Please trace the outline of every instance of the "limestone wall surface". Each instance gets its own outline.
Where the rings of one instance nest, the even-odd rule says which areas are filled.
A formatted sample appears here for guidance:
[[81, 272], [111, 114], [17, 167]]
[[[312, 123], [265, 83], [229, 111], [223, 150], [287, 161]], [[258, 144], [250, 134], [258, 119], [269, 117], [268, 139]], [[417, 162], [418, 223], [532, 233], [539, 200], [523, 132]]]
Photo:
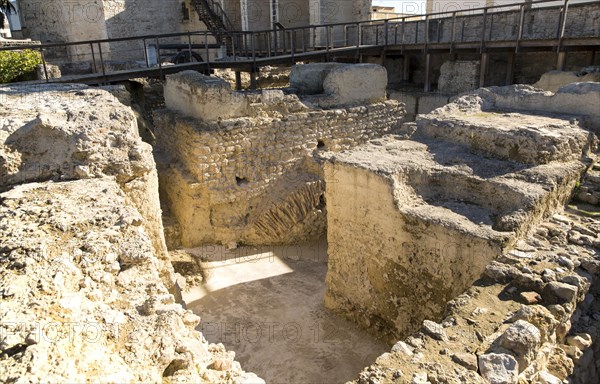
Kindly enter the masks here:
[[[328, 152], [346, 149], [380, 136], [396, 127], [404, 113], [403, 107], [395, 101], [384, 101], [356, 107], [319, 108], [293, 95], [286, 95], [279, 91], [272, 90], [259, 93], [240, 93], [225, 97], [243, 101], [246, 117], [230, 117], [230, 108], [222, 109], [215, 102], [213, 110], [205, 115], [188, 110], [192, 118], [170, 109], [156, 111], [155, 116], [161, 183], [161, 195], [181, 227], [181, 243], [186, 246], [218, 242], [222, 243], [237, 242], [256, 244], [288, 243], [318, 237], [324, 233], [325, 220], [321, 156]], [[187, 84], [192, 95], [199, 94], [201, 87], [194, 86], [203, 75], [183, 74], [176, 78]], [[217, 82], [216, 90], [224, 93], [223, 82]], [[205, 81], [204, 86], [213, 82], [212, 78]]]
[[[518, 97], [520, 85], [501, 89], [481, 89], [427, 115], [418, 116], [416, 124], [405, 124], [400, 133], [412, 140], [386, 137], [335, 155], [327, 162], [325, 170], [329, 267], [327, 278], [326, 306], [362, 325], [374, 333], [390, 340], [407, 335], [426, 318], [435, 319], [444, 313], [447, 300], [466, 290], [481, 274], [489, 263], [513, 247], [518, 239], [526, 235], [545, 217], [561, 209], [568, 199], [586, 167], [583, 161], [597, 147], [597, 140], [583, 120], [569, 115], [547, 115], [501, 110], [483, 112], [478, 95], [486, 93], [501, 98]], [[590, 96], [583, 91], [579, 96], [583, 105]]]
[[441, 66], [440, 75], [438, 82], [438, 90], [443, 93], [453, 94], [457, 94], [473, 90], [479, 88], [480, 66], [480, 61], [456, 61], [447, 61]]
[[538, 82], [532, 85], [535, 87], [555, 93], [561, 88], [569, 84], [581, 82], [600, 82], [600, 67], [592, 67], [588, 69], [586, 68], [580, 72], [552, 71], [544, 73]]
[[178, 292], [166, 250], [161, 221], [156, 170], [149, 145], [141, 141], [133, 112], [106, 90], [79, 85], [43, 85], [39, 86], [0, 88], [0, 98], [4, 107], [0, 113], [0, 282], [2, 288], [2, 315], [0, 319], [0, 381], [121, 382], [263, 382], [254, 375], [243, 372], [232, 354], [219, 345], [210, 345], [195, 328], [201, 320], [177, 303]]
[[376, 381], [380, 383], [488, 383], [492, 382], [513, 383], [593, 383], [600, 380], [600, 368], [598, 359], [600, 334], [597, 321], [600, 316], [600, 307], [598, 303], [600, 267], [597, 257], [600, 229], [598, 220], [571, 213], [555, 215], [541, 223], [530, 237], [516, 245], [516, 249], [506, 253], [487, 267], [481, 279], [465, 292], [448, 303], [448, 309], [444, 318], [436, 321], [427, 320], [422, 323], [419, 331], [397, 342], [388, 353], [381, 355], [374, 364], [364, 369], [354, 382], [364, 384]]

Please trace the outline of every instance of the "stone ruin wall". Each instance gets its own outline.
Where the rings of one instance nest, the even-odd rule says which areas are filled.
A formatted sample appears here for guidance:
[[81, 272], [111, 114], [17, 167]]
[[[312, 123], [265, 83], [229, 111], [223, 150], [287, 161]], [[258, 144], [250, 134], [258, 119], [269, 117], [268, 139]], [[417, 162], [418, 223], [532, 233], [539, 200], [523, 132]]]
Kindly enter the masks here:
[[427, 320], [422, 323], [419, 330], [394, 345], [389, 352], [382, 355], [371, 365], [363, 370], [354, 383], [464, 383], [564, 383], [585, 384], [597, 382], [600, 377], [600, 326], [600, 307], [598, 302], [600, 269], [597, 253], [600, 243], [596, 235], [600, 230], [597, 221], [577, 214], [566, 213], [555, 215], [540, 223], [537, 229], [525, 240], [518, 243], [516, 249], [505, 253], [487, 266], [481, 278], [462, 294], [450, 301], [444, 318], [437, 322]]
[[[565, 26], [565, 37], [599, 36], [600, 30], [597, 21], [600, 16], [600, 10], [594, 3], [589, 4], [573, 4], [569, 6], [567, 22]], [[525, 13], [523, 39], [555, 39], [557, 30], [561, 6], [543, 9], [533, 9]], [[486, 25], [486, 32], [487, 40], [494, 41], [514, 40], [518, 37], [520, 13], [516, 7], [511, 11], [489, 13]], [[483, 22], [481, 15], [460, 15], [456, 17], [455, 32], [455, 40], [461, 42], [468, 42], [481, 41]], [[450, 42], [452, 37], [452, 18], [450, 14], [438, 22], [434, 18], [430, 25], [429, 35], [433, 41]], [[405, 43], [424, 43], [426, 34], [424, 21], [418, 22], [407, 21], [404, 32]], [[381, 42], [385, 40], [385, 29], [380, 26], [362, 27], [362, 38], [363, 44], [372, 44], [376, 41]], [[400, 44], [402, 36], [400, 28], [395, 28], [397, 23], [389, 22], [388, 27], [388, 41]], [[356, 44], [356, 27], [348, 27], [349, 45]]]
[[209, 344], [195, 328], [201, 319], [180, 305], [181, 300], [165, 245], [158, 196], [158, 180], [150, 146], [140, 140], [134, 113], [117, 99], [125, 93], [124, 89], [110, 88], [111, 92], [81, 85], [42, 85], [27, 87], [5, 87], [0, 89], [0, 98], [4, 107], [0, 113], [0, 225], [4, 234], [0, 239], [0, 281], [2, 301], [0, 324], [0, 382], [41, 381], [72, 382], [99, 381], [130, 382], [265, 383], [254, 374], [246, 373], [222, 345]]
[[[209, 243], [287, 244], [324, 236], [325, 226], [324, 187], [322, 169], [322, 155], [350, 148], [380, 136], [398, 126], [399, 117], [403, 116], [403, 107], [394, 101], [385, 101], [385, 87], [381, 88], [377, 97], [364, 101], [365, 105], [331, 107], [332, 103], [342, 98], [336, 95], [312, 95], [301, 98], [278, 91], [264, 91], [260, 93], [233, 93], [225, 82], [205, 79], [201, 74], [185, 73], [168, 77], [165, 90], [168, 109], [155, 112], [162, 198], [178, 223], [183, 247]], [[190, 106], [168, 100], [187, 94], [192, 94]], [[376, 69], [382, 77], [381, 67], [367, 65], [363, 70]], [[183, 109], [194, 118], [175, 112], [175, 108]], [[207, 103], [207, 92], [216, 100], [214, 104]], [[331, 67], [318, 65], [312, 68]]]
[[[453, 104], [400, 129], [404, 107], [376, 92], [345, 106], [336, 106], [337, 93], [361, 95], [334, 80], [352, 77], [353, 68], [324, 65], [312, 72], [321, 88], [293, 80], [292, 85], [306, 93], [300, 97], [279, 91], [234, 95], [221, 81], [207, 87], [203, 76], [189, 73], [171, 77], [171, 86], [186, 97], [214, 101], [212, 121], [205, 121], [191, 105], [178, 112], [166, 109], [156, 113], [159, 149], [156, 155], [161, 181], [161, 197], [178, 221], [182, 241], [288, 243], [322, 235], [325, 225], [324, 199], [328, 205], [330, 264], [327, 286], [334, 290], [346, 285], [337, 297], [328, 292], [327, 304], [354, 313], [356, 321], [393, 339], [423, 326], [362, 372], [357, 383], [418, 382], [477, 383], [493, 374], [506, 375], [508, 382], [555, 382], [577, 372], [574, 382], [583, 384], [598, 377], [597, 365], [600, 309], [594, 299], [598, 294], [598, 221], [559, 215], [539, 224], [526, 241], [469, 224], [448, 225], [446, 216], [435, 217], [423, 210], [442, 197], [460, 198], [460, 204], [475, 205], [519, 219], [523, 234], [564, 203], [585, 167], [579, 156], [592, 146], [578, 126], [598, 130], [597, 91], [592, 85], [571, 86], [554, 95], [523, 87], [477, 91], [455, 110]], [[1, 243], [0, 264], [4, 317], [0, 326], [3, 382], [22, 376], [32, 380], [80, 381], [98, 375], [120, 381], [175, 381], [253, 383], [262, 381], [245, 371], [221, 345], [208, 344], [194, 328], [200, 320], [176, 303], [177, 295], [160, 228], [155, 166], [148, 146], [139, 139], [133, 113], [107, 92], [82, 86], [48, 86], [31, 89], [33, 101], [22, 97], [29, 90], [4, 88], [0, 98], [8, 108], [0, 117], [0, 222], [12, 236]], [[531, 127], [531, 132], [558, 129], [567, 132], [542, 143], [561, 149], [552, 157], [525, 156], [534, 170], [524, 170], [506, 158], [497, 164], [459, 148], [471, 131], [456, 115], [511, 118], [493, 110], [517, 107], [524, 114], [511, 117]], [[101, 343], [70, 342], [64, 338], [57, 343], [39, 337], [40, 319], [58, 315], [67, 323], [91, 323], [102, 327]], [[465, 173], [463, 163], [499, 172], [515, 172], [517, 181], [485, 180]], [[586, 119], [548, 117], [539, 127], [522, 110], [588, 114]], [[426, 156], [427, 136], [436, 136], [457, 152], [435, 152], [436, 165]], [[391, 131], [410, 136], [416, 127], [426, 134], [415, 142], [389, 137], [360, 145]], [[436, 245], [459, 243], [470, 252], [450, 254]], [[451, 298], [443, 322], [421, 321], [423, 313], [440, 315]], [[366, 205], [375, 217], [365, 227], [360, 215]], [[506, 135], [505, 142], [535, 140], [536, 136]], [[502, 150], [473, 146], [475, 150], [502, 157]], [[76, 371], [69, 367], [75, 356], [83, 356]], [[388, 158], [405, 161], [400, 173]], [[381, 73], [378, 67], [364, 66], [361, 70]], [[485, 194], [473, 197], [472, 190], [482, 187]], [[357, 251], [365, 260], [350, 260]], [[196, 226], [186, 234], [183, 224]], [[482, 283], [471, 284], [483, 272]], [[107, 257], [87, 263], [99, 254]]]
[[593, 295], [597, 290], [597, 249], [600, 244], [597, 220], [571, 216], [551, 215], [563, 208], [597, 148], [597, 138], [589, 132], [597, 130], [599, 93], [597, 83], [578, 83], [562, 88], [556, 95], [525, 86], [480, 89], [404, 126], [401, 131], [409, 140], [389, 136], [333, 156], [325, 166], [329, 262], [325, 305], [388, 340], [404, 340], [362, 372], [357, 382], [472, 383], [560, 382], [572, 374], [575, 383], [593, 382], [599, 377], [595, 360], [599, 330], [591, 324], [600, 316]]

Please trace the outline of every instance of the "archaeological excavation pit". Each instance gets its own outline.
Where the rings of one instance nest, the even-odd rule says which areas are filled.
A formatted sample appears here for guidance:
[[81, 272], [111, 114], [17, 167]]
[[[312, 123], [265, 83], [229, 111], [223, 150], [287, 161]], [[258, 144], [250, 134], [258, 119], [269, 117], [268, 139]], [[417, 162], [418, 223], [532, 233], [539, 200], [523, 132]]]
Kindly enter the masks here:
[[[93, 88], [79, 85], [46, 85], [37, 90], [34, 111], [24, 102], [20, 89], [3, 88], [0, 92], [11, 114], [2, 113], [0, 227], [9, 234], [0, 240], [2, 297], [0, 378], [3, 382], [65, 380], [78, 382], [101, 376], [108, 382], [281, 383], [518, 383], [596, 383], [599, 370], [600, 223], [594, 214], [596, 207], [600, 88], [593, 82], [574, 83], [550, 93], [525, 85], [483, 88], [458, 97], [447, 105], [408, 121], [404, 104], [387, 98], [388, 73], [381, 65], [323, 64], [293, 66], [288, 88], [238, 92], [220, 78], [188, 70], [167, 76], [164, 85], [165, 108], [153, 112], [154, 148], [140, 140], [134, 112], [122, 104], [127, 93], [120, 87]], [[75, 322], [69, 333], [49, 331]], [[77, 355], [77, 370], [70, 370]]]
[[[294, 93], [272, 90], [253, 93], [232, 92], [227, 83], [190, 72], [168, 77], [165, 87], [167, 109], [155, 112], [157, 127], [157, 159], [164, 207], [172, 227], [166, 232], [178, 235], [169, 239], [184, 268], [179, 272], [190, 275], [185, 265], [202, 274], [203, 281], [183, 293], [188, 307], [203, 318], [200, 329], [209, 342], [222, 342], [244, 366], [269, 382], [343, 382], [356, 377], [358, 365], [369, 365], [393, 344], [420, 330], [424, 321], [441, 322], [450, 302], [479, 280], [493, 261], [514, 250], [541, 222], [564, 207], [589, 165], [586, 160], [595, 149], [597, 85], [588, 83], [547, 94], [523, 86], [485, 89], [466, 96], [411, 123], [404, 122], [402, 105], [385, 99], [385, 71], [375, 65], [318, 64], [293, 67], [290, 79]], [[351, 82], [352, 78], [370, 78], [369, 86]]]

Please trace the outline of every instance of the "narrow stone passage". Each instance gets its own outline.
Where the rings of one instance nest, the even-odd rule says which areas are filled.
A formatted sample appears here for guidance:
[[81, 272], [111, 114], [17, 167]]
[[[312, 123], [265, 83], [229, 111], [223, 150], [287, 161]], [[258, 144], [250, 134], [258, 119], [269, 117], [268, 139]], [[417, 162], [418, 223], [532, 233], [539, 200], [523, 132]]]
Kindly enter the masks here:
[[187, 250], [201, 265], [204, 276], [203, 285], [188, 290], [184, 295], [188, 308], [201, 316], [202, 321], [198, 328], [210, 342], [223, 343], [227, 349], [236, 352], [236, 359], [247, 369], [255, 372], [269, 383], [295, 383], [299, 384], [340, 383], [353, 379], [363, 367], [370, 364], [381, 354], [390, 350], [387, 344], [374, 338], [356, 325], [329, 312], [323, 305], [327, 267], [327, 244], [322, 242], [298, 246], [264, 247], [243, 247], [230, 251], [217, 245]]

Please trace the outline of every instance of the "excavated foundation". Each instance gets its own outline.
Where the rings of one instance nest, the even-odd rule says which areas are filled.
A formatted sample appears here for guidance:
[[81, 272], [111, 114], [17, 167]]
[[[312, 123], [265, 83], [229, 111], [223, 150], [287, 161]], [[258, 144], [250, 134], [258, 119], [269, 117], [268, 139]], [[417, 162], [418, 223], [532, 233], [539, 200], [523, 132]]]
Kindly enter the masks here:
[[[272, 383], [324, 382], [393, 383], [584, 383], [599, 382], [599, 340], [600, 223], [597, 218], [598, 167], [589, 159], [597, 149], [600, 91], [597, 83], [570, 84], [551, 94], [526, 86], [481, 89], [402, 126], [404, 106], [385, 98], [386, 72], [381, 66], [328, 64], [293, 68], [290, 89], [235, 94], [223, 81], [189, 72], [169, 77], [165, 87], [167, 110], [157, 111], [156, 167], [149, 146], [141, 142], [125, 90], [119, 87], [96, 89], [73, 84], [0, 89], [6, 110], [0, 111], [0, 296], [0, 376], [4, 382], [47, 381], [185, 382], [242, 384], [265, 383], [251, 369]], [[157, 191], [157, 167], [167, 218], [165, 232], [171, 251], [165, 246]], [[578, 201], [563, 211], [574, 190]]]
[[[208, 339], [237, 351], [239, 360], [270, 382], [338, 381], [352, 379], [353, 366], [369, 364], [384, 348], [382, 341], [393, 343], [420, 329], [424, 320], [441, 320], [451, 301], [469, 289], [495, 260], [509, 254], [519, 255], [519, 240], [527, 237], [546, 218], [562, 210], [589, 164], [586, 157], [596, 147], [597, 112], [588, 100], [598, 98], [598, 89], [588, 84], [569, 86], [554, 95], [523, 86], [481, 89], [400, 127], [402, 107], [381, 98], [381, 92], [370, 90], [362, 94], [342, 88], [353, 77], [349, 67], [329, 64], [292, 70], [292, 86], [301, 96], [274, 91], [252, 94], [231, 92], [225, 83], [186, 73], [169, 77], [165, 90], [169, 109], [157, 112], [161, 191], [184, 246], [218, 243], [226, 245], [186, 249], [189, 260], [203, 275], [204, 282], [185, 293], [187, 304], [204, 318], [200, 328]], [[327, 229], [327, 260], [307, 260], [297, 242], [314, 242]], [[241, 244], [286, 244], [283, 248], [236, 248]], [[209, 104], [217, 98], [227, 109]], [[178, 102], [180, 93], [188, 94], [189, 100]], [[333, 83], [339, 96], [325, 89]], [[335, 317], [327, 308], [352, 322]], [[307, 370], [314, 358], [321, 362]], [[378, 67], [369, 68], [376, 78]]]
[[413, 137], [411, 141], [389, 136], [334, 156], [326, 166], [329, 253], [328, 290], [325, 299], [326, 306], [350, 318], [391, 341], [398, 340], [419, 329], [423, 320], [440, 318], [446, 310], [446, 303], [472, 285], [489, 263], [511, 248], [544, 218], [564, 207], [587, 166], [583, 161], [595, 144], [595, 136], [572, 115], [540, 115], [496, 109], [500, 102], [491, 95], [502, 95], [505, 89], [491, 90], [479, 97], [468, 95], [429, 115], [420, 116], [415, 124], [407, 124], [403, 130]]

